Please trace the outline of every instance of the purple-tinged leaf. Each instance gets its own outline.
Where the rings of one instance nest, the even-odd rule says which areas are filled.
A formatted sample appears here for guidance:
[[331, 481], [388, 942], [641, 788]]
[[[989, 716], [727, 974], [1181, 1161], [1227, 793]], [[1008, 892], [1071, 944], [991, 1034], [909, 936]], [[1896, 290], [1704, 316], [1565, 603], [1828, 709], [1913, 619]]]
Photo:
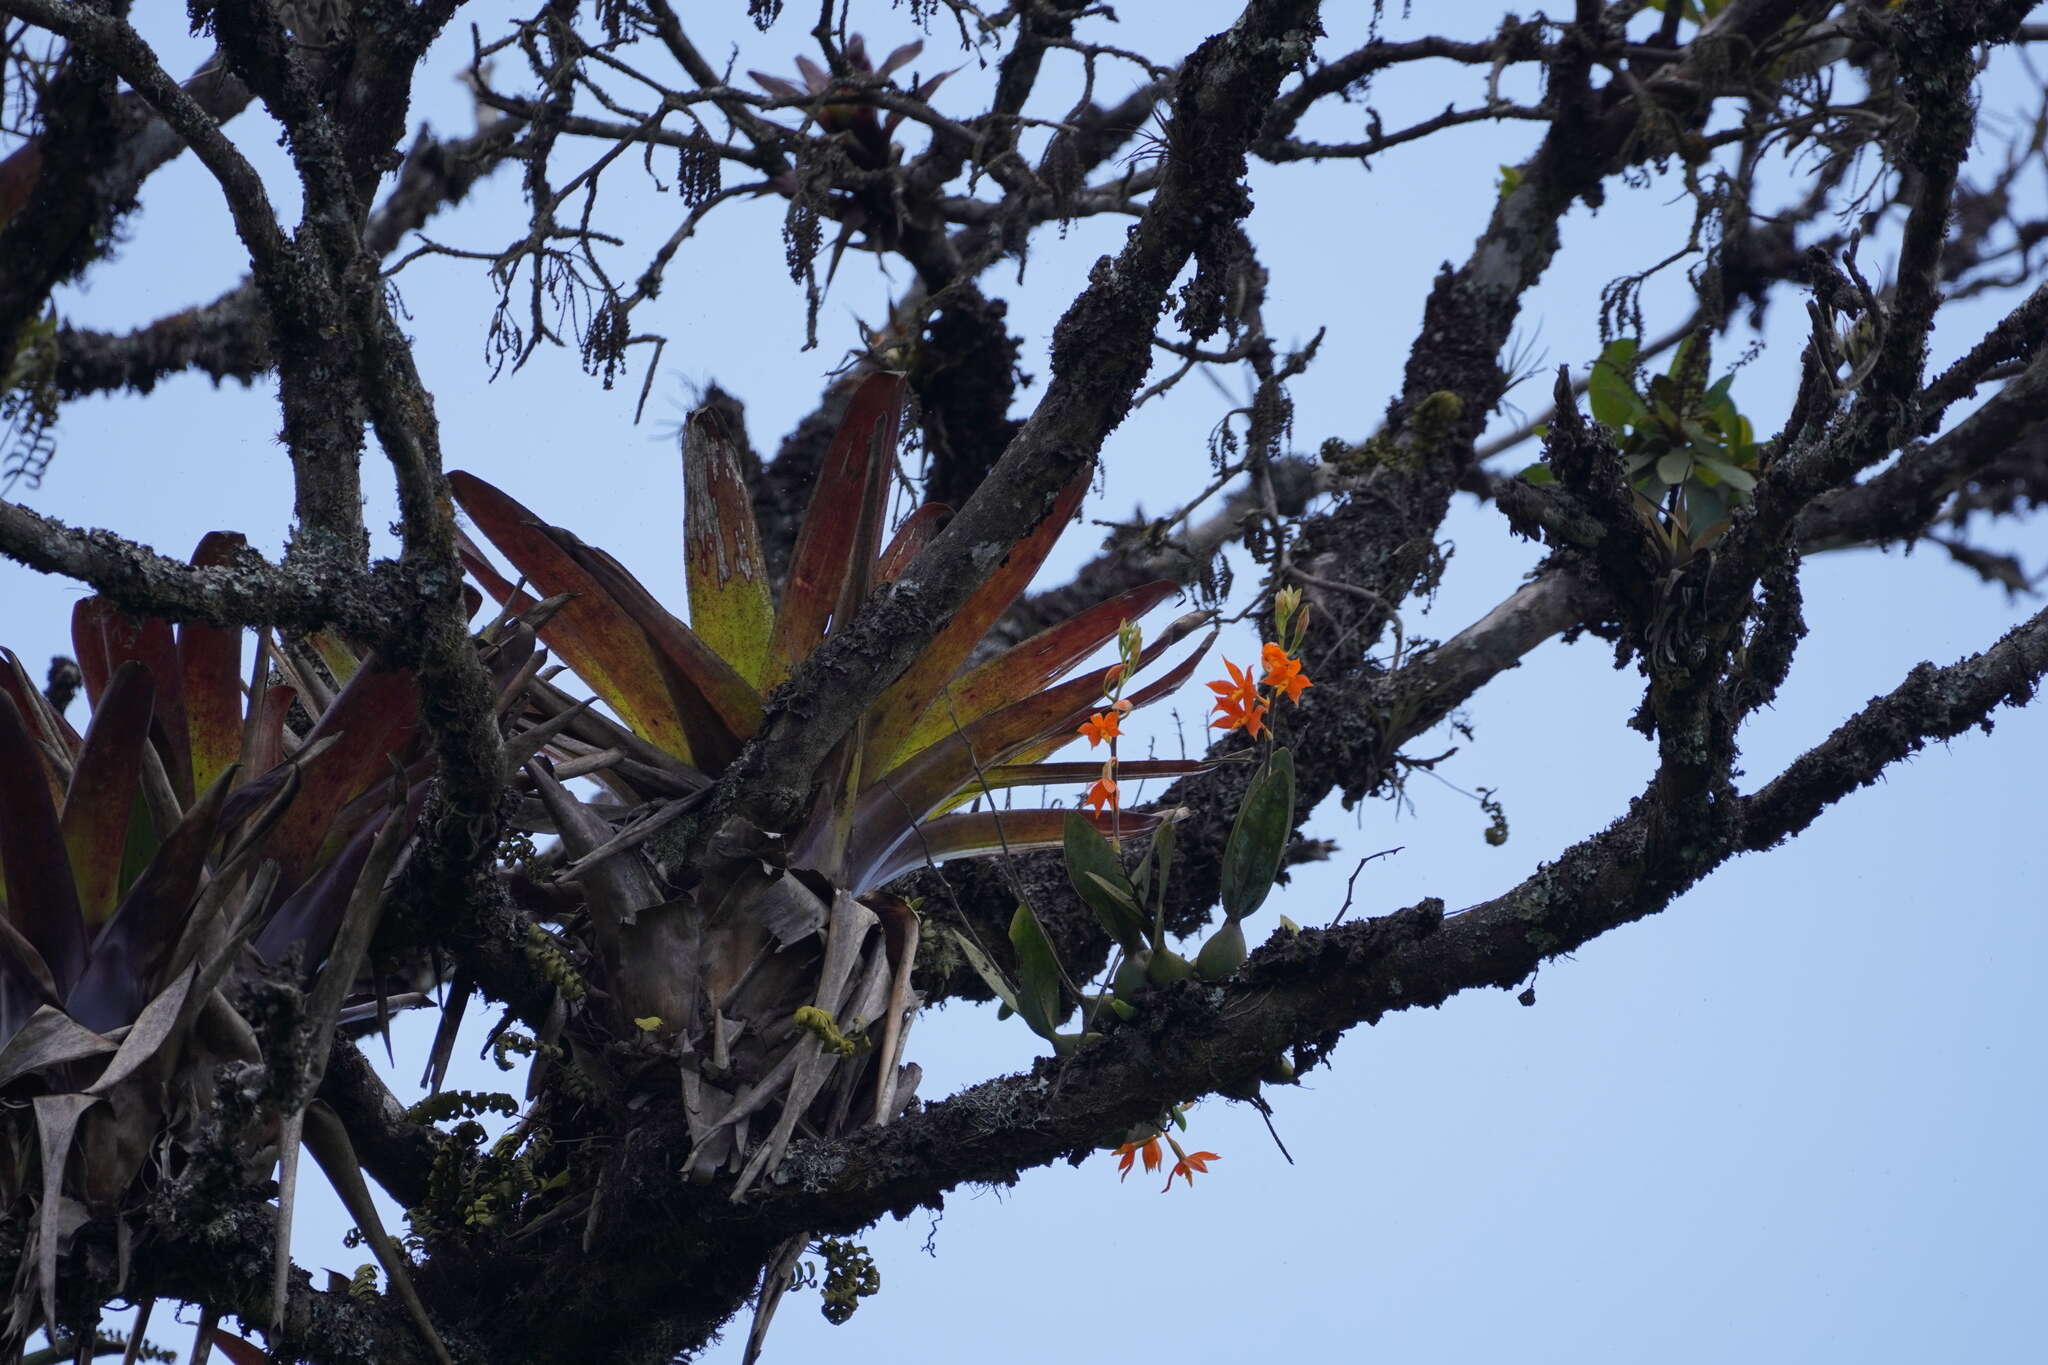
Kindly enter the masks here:
[[132, 658], [116, 666], [92, 716], [59, 817], [77, 899], [88, 940], [113, 913], [122, 889], [123, 854], [135, 810], [145, 747], [148, 742], [155, 691], [152, 670]]
[[923, 50], [923, 40], [913, 40], [894, 49], [875, 70], [874, 74], [883, 77], [887, 77], [916, 58]]
[[0, 772], [10, 776], [0, 783], [0, 868], [4, 868], [7, 916], [13, 926], [43, 960], [60, 995], [77, 980], [85, 962], [86, 937], [60, 825], [46, 783], [15, 777], [37, 771], [43, 764], [12, 697], [0, 694]]
[[807, 92], [791, 82], [781, 77], [751, 69], [747, 74], [772, 97], [793, 100], [801, 100], [807, 98]]
[[182, 934], [197, 900], [206, 856], [212, 846], [233, 784], [234, 772], [223, 773], [184, 816], [128, 892], [110, 921], [91, 946], [87, 967], [65, 1001], [66, 1010], [89, 1027], [105, 1031], [133, 1021], [160, 987], [160, 974]]
[[[333, 942], [356, 885], [370, 855], [381, 821], [364, 821], [337, 853], [286, 896], [254, 939], [255, 950], [265, 962], [276, 966], [294, 945], [304, 945], [300, 969], [309, 978], [319, 968]], [[305, 803], [308, 793], [302, 792], [294, 806]], [[292, 884], [281, 880], [280, 887]]]
[[419, 727], [417, 684], [410, 672], [385, 666], [375, 654], [356, 672], [306, 738], [309, 745], [331, 736], [341, 740], [301, 765], [301, 792], [268, 838], [267, 849], [281, 864], [282, 885], [293, 888], [309, 878], [328, 850], [330, 825], [338, 811], [390, 775], [393, 758], [403, 762], [415, 742]]
[[244, 742], [244, 775], [259, 775], [270, 772], [285, 760], [284, 729], [291, 710], [297, 699], [296, 689], [280, 684], [273, 685], [265, 682], [248, 716]]
[[74, 761], [82, 742], [76, 731], [50, 707], [12, 651], [0, 649], [0, 690], [12, 699], [38, 745], [44, 750], [45, 761], [40, 769], [48, 784], [52, 805], [61, 805], [68, 778], [47, 760], [50, 754], [60, 755], [68, 762]]

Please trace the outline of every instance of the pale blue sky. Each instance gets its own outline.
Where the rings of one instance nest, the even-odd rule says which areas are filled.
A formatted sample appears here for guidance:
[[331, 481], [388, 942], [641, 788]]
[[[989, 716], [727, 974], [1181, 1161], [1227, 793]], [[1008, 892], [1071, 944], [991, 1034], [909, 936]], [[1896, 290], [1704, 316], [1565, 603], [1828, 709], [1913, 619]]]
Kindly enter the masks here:
[[[1192, 1139], [1224, 1156], [1192, 1191], [1118, 1182], [1110, 1157], [1030, 1174], [1015, 1189], [956, 1192], [927, 1256], [928, 1214], [869, 1234], [885, 1286], [845, 1327], [829, 1328], [804, 1292], [784, 1302], [768, 1359], [1021, 1363], [1080, 1352], [1112, 1358], [1578, 1362], [2038, 1360], [2047, 1201], [2039, 976], [2048, 957], [2039, 781], [2048, 728], [2039, 706], [1899, 766], [1783, 851], [1734, 863], [1667, 911], [1543, 969], [1535, 1009], [1487, 992], [1357, 1031], [1304, 1088], [1271, 1093], [1291, 1168], [1248, 1108], [1213, 1100], [1194, 1110]], [[680, 478], [673, 450], [650, 429], [683, 409], [688, 382], [714, 379], [749, 402], [755, 443], [772, 449], [890, 289], [869, 256], [850, 254], [821, 316], [821, 348], [801, 354], [802, 298], [783, 272], [776, 201], [720, 211], [682, 252], [647, 326], [671, 336], [647, 423], [630, 425], [639, 369], [609, 395], [558, 352], [490, 385], [481, 352], [490, 295], [474, 263], [423, 262], [399, 278], [451, 466], [472, 468], [619, 556], [668, 601], [680, 601]], [[1301, 873], [1251, 927], [1329, 919], [1357, 856], [1401, 844], [1359, 878], [1359, 910], [1376, 914], [1433, 894], [1455, 907], [1490, 897], [1619, 813], [1650, 772], [1652, 749], [1624, 724], [1641, 682], [1592, 641], [1546, 645], [1467, 708], [1478, 735], [1441, 772], [1460, 787], [1498, 787], [1513, 833], [1495, 850], [1472, 801], [1420, 777], [1406, 813], [1384, 803], [1318, 811], [1309, 832], [1343, 841], [1344, 856]], [[1528, 124], [1460, 130], [1374, 167], [1258, 168], [1251, 230], [1273, 272], [1268, 324], [1282, 340], [1330, 327], [1321, 359], [1295, 388], [1299, 447], [1370, 432], [1396, 380], [1436, 265], [1463, 258], [1492, 201], [1496, 168], [1534, 145]], [[175, 378], [150, 397], [83, 402], [65, 413], [58, 461], [27, 505], [184, 554], [205, 530], [233, 526], [270, 551], [281, 545], [291, 498], [271, 392]], [[1939, 553], [1831, 556], [1804, 572], [1810, 634], [1780, 701], [1744, 734], [1750, 788], [1923, 658], [1949, 663], [2037, 608], [1976, 584]], [[124, 326], [211, 299], [238, 279], [241, 259], [212, 186], [188, 158], [152, 180], [122, 256], [60, 302], [79, 325]], [[1599, 285], [1670, 250], [1690, 210], [1663, 183], [1571, 217], [1565, 253], [1530, 301], [1522, 328], [1549, 366], [1591, 357]], [[1219, 400], [1198, 377], [1114, 434], [1090, 517], [1159, 510], [1200, 480]], [[1443, 529], [1458, 549], [1433, 611], [1406, 614], [1409, 633], [1447, 637], [1492, 607], [1538, 554], [1466, 500]], [[1022, 288], [1010, 267], [991, 273], [1042, 379], [1049, 326], [1125, 225], [1100, 221], [1038, 236]], [[927, 1014], [911, 1038], [929, 1098], [1029, 1061], [1035, 1040], [1016, 1022], [960, 1006]], [[76, 587], [0, 564], [0, 638], [36, 667], [64, 644]], [[1765, 432], [1783, 412], [1802, 308], [1788, 297], [1735, 394]], [[1126, 5], [1122, 42], [1163, 56], [1227, 21], [1230, 5]], [[763, 40], [730, 0], [703, 27], [707, 51], [742, 42], [741, 66], [786, 71], [804, 39], [795, 13]], [[503, 174], [431, 234], [467, 248], [499, 247], [513, 235], [519, 187]], [[415, 108], [443, 132], [467, 130], [463, 32], [439, 54]], [[1436, 69], [1380, 87], [1388, 122], [1472, 98], [1477, 87]], [[625, 173], [609, 194], [638, 245], [665, 235], [680, 210]], [[308, 1198], [298, 1239], [302, 1264], [354, 1267], [325, 1194]], [[232, 132], [280, 187], [289, 184], [271, 127], [247, 114]], [[1497, 13], [1460, 5], [1423, 16], [1468, 37], [1492, 31]], [[414, 1095], [424, 1016], [400, 1029], [399, 1093]], [[1329, 6], [1330, 53], [1363, 39], [1362, 6]], [[970, 63], [935, 101], [969, 113], [988, 78]], [[1683, 296], [1667, 282], [1650, 290], [1652, 332], [1674, 321]], [[2025, 93], [2006, 65], [1986, 115], [2015, 113]], [[373, 527], [392, 519], [387, 475], [367, 465]], [[870, 44], [886, 51], [904, 18], [871, 5]], [[2038, 525], [1990, 539], [2048, 561]], [[1937, 364], [1974, 339], [1958, 324], [1936, 338]], [[1094, 549], [1077, 528], [1047, 579]], [[960, 62], [941, 33], [919, 67]], [[707, 1359], [737, 1362], [744, 1322]], [[1364, 117], [1355, 105], [1324, 125], [1342, 137]], [[483, 1064], [463, 1085], [505, 1083]], [[1545, 379], [1512, 395], [1539, 406]]]

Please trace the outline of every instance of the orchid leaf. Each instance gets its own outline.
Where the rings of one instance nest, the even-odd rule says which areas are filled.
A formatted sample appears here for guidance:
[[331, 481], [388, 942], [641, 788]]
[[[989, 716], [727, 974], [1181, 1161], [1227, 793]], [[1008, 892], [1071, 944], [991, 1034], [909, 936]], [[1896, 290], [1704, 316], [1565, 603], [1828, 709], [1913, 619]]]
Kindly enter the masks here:
[[1062, 974], [1057, 955], [1049, 938], [1028, 904], [1019, 904], [1013, 916], [1008, 934], [1018, 962], [1019, 988], [1016, 1006], [1018, 1013], [1032, 1030], [1048, 1040], [1054, 1039], [1058, 1032], [1057, 1025], [1065, 1012], [1062, 1007]]
[[8, 776], [0, 782], [0, 869], [4, 869], [7, 914], [14, 927], [45, 962], [58, 993], [67, 992], [79, 977], [85, 963], [86, 937], [58, 815], [50, 802], [48, 784], [18, 777], [41, 770], [42, 761], [12, 697], [0, 692], [0, 773]]
[[1097, 823], [1078, 810], [1067, 811], [1063, 827], [1064, 862], [1070, 881], [1083, 901], [1094, 912], [1103, 929], [1128, 953], [1138, 952], [1145, 946], [1146, 926], [1138, 911], [1137, 893], [1125, 871], [1121, 856]]
[[1589, 375], [1587, 389], [1589, 405], [1595, 420], [1617, 432], [1641, 422], [1646, 410], [1631, 381], [1638, 344], [1632, 338], [1620, 338], [1606, 344]]
[[970, 966], [989, 988], [1000, 1003], [1012, 1013], [1020, 1013], [1018, 988], [989, 956], [971, 935], [949, 928], [948, 932]]
[[[460, 470], [447, 475], [453, 495], [478, 528], [543, 596], [573, 595], [539, 632], [543, 641], [636, 732], [680, 758], [690, 758], [689, 745], [654, 648], [622, 607], [547, 534], [546, 524], [526, 507], [480, 478]], [[477, 575], [483, 587], [505, 606], [522, 610], [527, 606], [501, 577]]]
[[900, 432], [906, 385], [901, 375], [876, 373], [863, 380], [855, 390], [817, 474], [816, 485], [796, 541], [781, 605], [775, 623], [772, 651], [764, 686], [774, 686], [817, 647], [840, 604], [850, 573], [854, 572], [854, 547], [871, 528], [865, 524], [879, 518], [893, 467], [893, 454]]
[[1227, 918], [1241, 920], [1259, 907], [1273, 886], [1287, 843], [1292, 836], [1295, 795], [1295, 772], [1290, 749], [1277, 748], [1252, 777], [1224, 851], [1221, 896]]
[[151, 669], [131, 659], [117, 666], [93, 712], [59, 818], [79, 908], [89, 938], [112, 915], [122, 889], [123, 855], [135, 810], [145, 745], [148, 741], [155, 688]]
[[1092, 471], [1086, 468], [1057, 495], [1046, 517], [993, 570], [903, 675], [876, 701], [868, 741], [870, 754], [897, 756], [904, 747], [903, 742], [995, 622], [1026, 588], [1080, 504]]
[[751, 685], [759, 688], [767, 674], [775, 607], [749, 490], [743, 478], [732, 434], [721, 411], [707, 405], [689, 416], [684, 425], [681, 442], [685, 489], [685, 543], [691, 629]]

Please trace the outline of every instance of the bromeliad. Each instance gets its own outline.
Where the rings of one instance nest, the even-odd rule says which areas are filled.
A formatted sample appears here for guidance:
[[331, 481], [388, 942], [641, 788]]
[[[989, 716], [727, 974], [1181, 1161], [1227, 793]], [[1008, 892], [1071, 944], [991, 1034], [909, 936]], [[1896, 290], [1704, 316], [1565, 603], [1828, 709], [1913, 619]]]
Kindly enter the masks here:
[[[534, 616], [540, 637], [603, 701], [611, 716], [581, 707], [547, 682], [529, 681], [523, 719], [538, 739], [522, 745], [528, 828], [560, 834], [562, 850], [542, 869], [588, 904], [602, 1016], [583, 1010], [585, 1033], [629, 1037], [633, 1018], [659, 1017], [664, 1044], [679, 1058], [695, 1178], [735, 1171], [735, 1198], [773, 1165], [800, 1120], [824, 1131], [890, 1120], [909, 1099], [916, 1069], [902, 1065], [919, 920], [911, 905], [880, 890], [905, 872], [953, 858], [982, 858], [1061, 845], [1067, 811], [994, 808], [993, 794], [1013, 787], [1091, 783], [1102, 831], [1149, 832], [1170, 816], [1121, 810], [1097, 764], [1044, 761], [1088, 725], [1113, 744], [1121, 709], [1103, 710], [1103, 674], [1061, 679], [1177, 588], [1164, 580], [1126, 591], [976, 665], [969, 662], [988, 629], [1024, 589], [1082, 500], [1086, 475], [1064, 488], [1042, 523], [1000, 563], [902, 676], [885, 689], [816, 775], [810, 816], [786, 837], [725, 832], [712, 865], [674, 866], [635, 846], [662, 823], [685, 816], [760, 725], [763, 697], [902, 571], [945, 522], [945, 508], [920, 507], [889, 536], [884, 522], [907, 389], [900, 375], [875, 373], [847, 379], [846, 413], [824, 458], [779, 601], [773, 594], [733, 436], [709, 409], [684, 423], [684, 545], [689, 623], [668, 611], [617, 562], [470, 473], [451, 474], [452, 491], [478, 531], [518, 569], [533, 596], [498, 572], [477, 544], [463, 544], [474, 578], [512, 614]], [[872, 1045], [852, 1058], [834, 1054], [790, 1021], [799, 1007], [819, 1011], [848, 1035], [863, 1026]], [[1145, 669], [1207, 621], [1199, 612], [1172, 622], [1130, 662]], [[1206, 640], [1162, 676], [1130, 692], [1130, 707], [1168, 695], [1192, 673]], [[1122, 777], [1176, 777], [1205, 770], [1201, 760], [1122, 764]], [[588, 801], [563, 786], [570, 773], [592, 779], [605, 797]]]

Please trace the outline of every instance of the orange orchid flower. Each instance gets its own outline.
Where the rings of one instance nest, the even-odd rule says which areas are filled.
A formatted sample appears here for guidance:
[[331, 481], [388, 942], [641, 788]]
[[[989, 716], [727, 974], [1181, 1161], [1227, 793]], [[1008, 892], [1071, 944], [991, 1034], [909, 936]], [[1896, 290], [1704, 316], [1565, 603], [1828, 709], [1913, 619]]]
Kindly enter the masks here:
[[1277, 643], [1267, 642], [1263, 648], [1263, 661], [1266, 671], [1262, 683], [1285, 693], [1290, 701], [1298, 704], [1300, 692], [1314, 685], [1304, 674], [1299, 660], [1289, 655]]
[[1163, 1158], [1160, 1148], [1161, 1137], [1156, 1134], [1149, 1138], [1138, 1141], [1126, 1142], [1115, 1149], [1115, 1154], [1121, 1158], [1119, 1163], [1120, 1179], [1127, 1178], [1136, 1160], [1142, 1155], [1144, 1168], [1149, 1174], [1160, 1168]]
[[1211, 727], [1225, 730], [1244, 728], [1253, 739], [1257, 739], [1263, 728], [1263, 719], [1267, 707], [1259, 692], [1259, 686], [1250, 673], [1226, 659], [1224, 664], [1230, 675], [1230, 681], [1213, 681], [1206, 684], [1217, 696], [1213, 709], [1221, 714], [1221, 719], [1211, 721]]
[[1172, 1137], [1166, 1139], [1176, 1155], [1177, 1161], [1169, 1173], [1167, 1181], [1161, 1192], [1170, 1191], [1174, 1178], [1181, 1177], [1191, 1188], [1193, 1174], [1198, 1172], [1207, 1174], [1207, 1162], [1220, 1159], [1219, 1154], [1207, 1151], [1188, 1153]]
[[1083, 800], [1099, 814], [1105, 805], [1112, 811], [1118, 811], [1120, 807], [1117, 782], [1107, 775], [1107, 766], [1104, 774], [1085, 793]]
[[1254, 741], [1260, 737], [1264, 728], [1263, 718], [1268, 708], [1264, 702], [1254, 698], [1247, 706], [1234, 697], [1227, 697], [1218, 701], [1215, 708], [1221, 717], [1211, 722], [1211, 728], [1226, 730], [1243, 728]]
[[1113, 740], [1120, 737], [1121, 712], [1114, 710], [1095, 713], [1077, 729], [1077, 733], [1088, 739], [1091, 749], [1106, 740]]

